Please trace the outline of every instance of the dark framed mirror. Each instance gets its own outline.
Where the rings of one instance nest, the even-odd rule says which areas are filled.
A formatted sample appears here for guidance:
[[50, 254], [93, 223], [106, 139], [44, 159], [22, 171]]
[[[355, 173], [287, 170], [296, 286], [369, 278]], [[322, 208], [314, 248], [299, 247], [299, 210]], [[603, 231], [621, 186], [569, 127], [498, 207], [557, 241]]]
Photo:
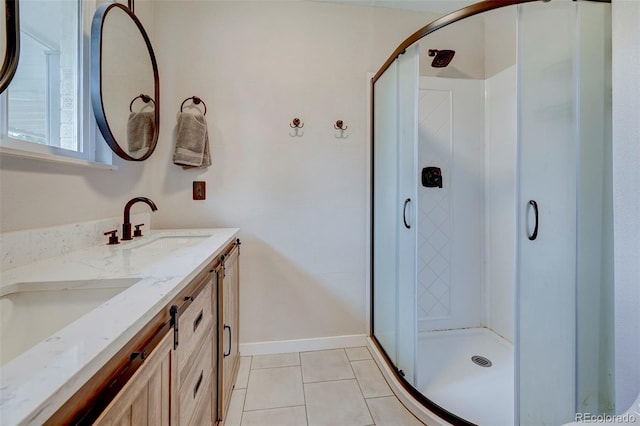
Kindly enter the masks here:
[[0, 57], [4, 58], [0, 72], [0, 93], [4, 92], [9, 85], [16, 71], [18, 65], [20, 48], [19, 11], [18, 0], [4, 0], [4, 17], [0, 21]]
[[94, 14], [91, 33], [91, 91], [92, 105], [98, 126], [106, 142], [119, 157], [131, 161], [143, 161], [153, 153], [158, 140], [160, 96], [157, 62], [148, 36], [142, 24], [127, 6], [117, 3], [102, 4]]

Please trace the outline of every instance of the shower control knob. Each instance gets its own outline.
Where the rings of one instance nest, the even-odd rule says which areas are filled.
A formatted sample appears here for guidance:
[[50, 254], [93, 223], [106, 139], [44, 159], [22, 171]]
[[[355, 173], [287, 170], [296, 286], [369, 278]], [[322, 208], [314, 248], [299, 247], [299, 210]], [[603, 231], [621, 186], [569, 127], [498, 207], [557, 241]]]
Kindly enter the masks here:
[[433, 188], [435, 187], [440, 188], [444, 187], [443, 186], [442, 170], [438, 167], [427, 167], [422, 169], [422, 185], [425, 187], [429, 187]]

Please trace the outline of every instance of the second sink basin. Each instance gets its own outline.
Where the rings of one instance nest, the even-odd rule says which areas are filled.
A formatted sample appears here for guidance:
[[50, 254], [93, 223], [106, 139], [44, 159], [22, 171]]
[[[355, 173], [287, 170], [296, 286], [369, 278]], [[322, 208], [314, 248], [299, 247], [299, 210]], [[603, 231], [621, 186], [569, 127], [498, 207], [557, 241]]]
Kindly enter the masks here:
[[211, 236], [211, 234], [206, 235], [182, 236], [161, 236], [152, 240], [130, 247], [131, 250], [152, 250], [161, 249], [163, 250], [168, 249], [172, 250], [182, 248], [189, 247], [200, 243]]
[[0, 365], [3, 365], [45, 339], [49, 338], [69, 324], [96, 308], [126, 289], [138, 282], [138, 278], [125, 279], [102, 279], [71, 281], [17, 283], [6, 289], [0, 295], [0, 341]]

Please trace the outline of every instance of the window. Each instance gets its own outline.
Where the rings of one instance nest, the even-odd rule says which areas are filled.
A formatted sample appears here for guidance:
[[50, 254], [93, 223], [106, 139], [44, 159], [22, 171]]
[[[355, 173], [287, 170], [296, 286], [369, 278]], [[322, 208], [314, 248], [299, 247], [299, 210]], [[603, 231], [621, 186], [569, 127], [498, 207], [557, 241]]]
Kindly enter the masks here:
[[89, 49], [91, 13], [93, 9], [86, 0], [20, 0], [20, 55], [18, 68], [12, 81], [0, 100], [0, 129], [3, 147], [49, 156], [61, 156], [91, 161], [110, 162], [111, 156], [102, 152], [96, 153], [96, 128], [91, 108], [89, 93]]

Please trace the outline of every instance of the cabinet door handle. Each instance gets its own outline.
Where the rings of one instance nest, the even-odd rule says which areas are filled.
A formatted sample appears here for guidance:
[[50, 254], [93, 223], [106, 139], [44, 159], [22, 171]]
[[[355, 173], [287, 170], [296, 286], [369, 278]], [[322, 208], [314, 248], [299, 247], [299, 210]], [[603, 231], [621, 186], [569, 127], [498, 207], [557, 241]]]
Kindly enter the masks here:
[[406, 218], [406, 214], [407, 206], [411, 201], [411, 199], [409, 198], [407, 198], [404, 203], [403, 212], [403, 218], [404, 226], [408, 229], [412, 228], [411, 227], [408, 223]]
[[170, 309], [171, 323], [172, 328], [173, 328], [174, 345], [174, 350], [178, 348], [179, 342], [179, 331], [178, 316], [179, 318], [178, 306], [174, 305], [172, 305]]
[[194, 388], [193, 394], [194, 400], [200, 387], [203, 380], [203, 371], [201, 371], [200, 375], [196, 384]]
[[193, 324], [193, 331], [195, 332], [198, 327], [202, 321], [203, 317], [203, 310], [201, 310], [199, 314], [195, 320]]
[[229, 335], [228, 333], [229, 338], [228, 341], [229, 343], [228, 348], [228, 352], [226, 352], [223, 354], [225, 358], [231, 354], [231, 340], [232, 338], [231, 327], [227, 325], [224, 325], [224, 329], [227, 330], [228, 330]]
[[535, 200], [531, 200], [527, 203], [533, 208], [534, 214], [534, 229], [532, 233], [528, 233], [528, 239], [532, 241], [536, 239], [538, 234], [539, 220], [539, 214], [537, 202]]

